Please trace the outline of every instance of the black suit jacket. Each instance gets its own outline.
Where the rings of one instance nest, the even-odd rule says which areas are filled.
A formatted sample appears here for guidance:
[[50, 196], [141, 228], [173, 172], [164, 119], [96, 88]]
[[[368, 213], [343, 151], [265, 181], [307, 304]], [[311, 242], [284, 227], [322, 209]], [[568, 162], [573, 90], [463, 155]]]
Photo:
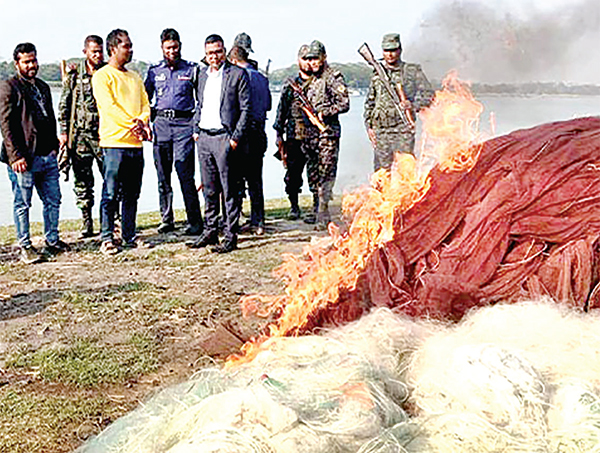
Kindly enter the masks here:
[[[8, 80], [0, 82], [0, 128], [3, 138], [0, 160], [10, 165], [22, 158], [26, 158], [27, 164], [31, 165], [36, 147], [37, 139], [37, 131], [33, 121], [33, 115], [30, 102], [27, 98], [26, 89], [23, 84], [28, 83], [18, 76], [14, 76]], [[50, 118], [55, 131], [49, 139], [53, 142], [48, 144], [51, 148], [57, 151], [59, 146], [56, 131], [56, 121], [51, 99], [50, 88], [46, 83], [35, 77], [34, 82], [44, 98], [44, 106]]]
[[[249, 89], [248, 76], [245, 70], [225, 61], [223, 68], [223, 77], [221, 89], [221, 97], [220, 112], [221, 122], [231, 135], [231, 139], [239, 143], [246, 129], [248, 123], [250, 110], [250, 93]], [[198, 78], [197, 99], [197, 103], [194, 122], [196, 132], [199, 131], [199, 123], [201, 118], [204, 90], [207, 78], [208, 67], [204, 67], [201, 71]]]

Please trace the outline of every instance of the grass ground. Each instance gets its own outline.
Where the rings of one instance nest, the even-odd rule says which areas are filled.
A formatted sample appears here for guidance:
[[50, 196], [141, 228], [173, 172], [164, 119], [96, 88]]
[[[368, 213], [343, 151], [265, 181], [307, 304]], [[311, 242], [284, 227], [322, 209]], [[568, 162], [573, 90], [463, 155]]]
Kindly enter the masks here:
[[[212, 336], [219, 326], [225, 326], [239, 338], [247, 338], [258, 333], [265, 326], [266, 320], [242, 318], [238, 302], [241, 295], [255, 293], [279, 293], [283, 284], [273, 279], [271, 272], [281, 261], [281, 253], [299, 253], [317, 232], [303, 222], [285, 220], [288, 205], [280, 199], [267, 203], [267, 234], [263, 236], [240, 235], [239, 249], [227, 255], [213, 254], [205, 250], [189, 249], [181, 232], [158, 235], [159, 215], [155, 213], [138, 215], [138, 231], [147, 246], [108, 257], [99, 254], [99, 239], [77, 240], [78, 220], [61, 221], [61, 235], [73, 249], [47, 262], [28, 266], [19, 262], [13, 226], [0, 226], [0, 453], [68, 452], [162, 388], [183, 381], [209, 363], [222, 363], [227, 353], [235, 352], [232, 346], [212, 344]], [[32, 232], [41, 244], [42, 225], [33, 223]], [[183, 227], [183, 212], [177, 212], [178, 224]], [[301, 201], [305, 209], [310, 201], [306, 198]]]

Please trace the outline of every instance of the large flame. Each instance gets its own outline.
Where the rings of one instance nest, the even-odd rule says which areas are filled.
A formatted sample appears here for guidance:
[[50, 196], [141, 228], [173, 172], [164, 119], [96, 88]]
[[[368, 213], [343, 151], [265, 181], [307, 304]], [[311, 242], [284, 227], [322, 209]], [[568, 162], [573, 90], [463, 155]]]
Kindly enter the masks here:
[[329, 223], [329, 236], [313, 242], [305, 248], [302, 256], [285, 255], [281, 266], [274, 271], [275, 276], [283, 279], [287, 284], [284, 295], [250, 295], [241, 299], [243, 314], [253, 313], [263, 316], [278, 315], [276, 321], [268, 326], [268, 333], [245, 344], [240, 355], [230, 356], [228, 366], [251, 360], [261, 349], [268, 348], [270, 337], [297, 335], [307, 323], [312, 315], [338, 301], [341, 292], [353, 290], [372, 253], [394, 237], [394, 216], [407, 211], [427, 193], [430, 183], [427, 169], [436, 164], [444, 171], [469, 171], [479, 156], [481, 137], [478, 131], [479, 117], [484, 107], [473, 98], [467, 85], [459, 81], [455, 73], [450, 73], [443, 82], [443, 89], [437, 92], [431, 106], [419, 113], [423, 128], [420, 161], [416, 161], [412, 155], [397, 154], [392, 170], [380, 170], [372, 176], [370, 186], [361, 188], [344, 196], [342, 205], [343, 217], [352, 221], [345, 232], [333, 223]]

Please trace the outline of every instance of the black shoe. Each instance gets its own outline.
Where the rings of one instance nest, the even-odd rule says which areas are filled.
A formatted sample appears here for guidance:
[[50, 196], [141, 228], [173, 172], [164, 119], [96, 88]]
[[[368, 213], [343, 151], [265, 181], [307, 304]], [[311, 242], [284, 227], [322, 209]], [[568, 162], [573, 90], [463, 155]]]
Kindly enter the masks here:
[[174, 225], [171, 223], [161, 223], [157, 230], [159, 234], [165, 234], [174, 231], [175, 229]]
[[211, 252], [216, 253], [222, 254], [231, 252], [232, 251], [237, 249], [237, 245], [235, 241], [225, 241], [222, 243], [218, 244], [211, 248]]
[[82, 210], [82, 228], [80, 232], [80, 238], [89, 238], [94, 236], [94, 228], [92, 215], [91, 208], [86, 208]]
[[185, 229], [183, 233], [184, 235], [193, 236], [197, 236], [201, 234], [203, 230], [202, 226], [198, 224], [194, 225], [188, 225]]
[[216, 235], [203, 234], [196, 239], [196, 240], [188, 242], [186, 245], [191, 248], [200, 248], [205, 247], [209, 245], [214, 245], [218, 244], [218, 239]]
[[21, 248], [20, 257], [21, 262], [25, 264], [31, 264], [38, 263], [44, 261], [44, 256], [39, 253], [37, 249], [31, 246]]
[[309, 213], [304, 216], [303, 221], [308, 224], [315, 224], [317, 220], [317, 216], [313, 213]]
[[44, 248], [44, 254], [53, 256], [63, 252], [70, 251], [71, 247], [66, 243], [60, 240], [59, 240], [54, 244], [50, 244], [46, 241], [46, 245]]
[[252, 231], [255, 227], [255, 226], [251, 224], [250, 220], [247, 220], [246, 222], [242, 224], [239, 228], [239, 232], [242, 233], [247, 233], [252, 232]]
[[328, 229], [328, 223], [318, 221], [315, 225], [315, 230], [318, 231], [327, 231]]
[[300, 207], [293, 208], [295, 207], [292, 207], [287, 217], [288, 220], [299, 220], [301, 217], [301, 212], [299, 208]]
[[95, 236], [95, 234], [92, 227], [92, 229], [88, 230], [89, 229], [83, 229], [80, 233], [80, 238], [83, 239], [90, 238]]

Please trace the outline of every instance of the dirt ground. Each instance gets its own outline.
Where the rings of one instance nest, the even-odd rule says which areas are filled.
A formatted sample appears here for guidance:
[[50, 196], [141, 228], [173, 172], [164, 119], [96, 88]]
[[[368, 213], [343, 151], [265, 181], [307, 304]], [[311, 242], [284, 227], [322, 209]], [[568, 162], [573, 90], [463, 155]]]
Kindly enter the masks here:
[[164, 235], [157, 234], [158, 216], [154, 214], [138, 216], [138, 227], [145, 246], [108, 257], [99, 254], [99, 239], [79, 240], [76, 230], [76, 222], [61, 224], [62, 236], [73, 249], [47, 262], [28, 266], [21, 263], [9, 229], [5, 226], [0, 244], [0, 452], [68, 452], [164, 387], [183, 381], [208, 364], [221, 364], [227, 355], [237, 351], [243, 341], [259, 333], [267, 320], [242, 318], [239, 301], [241, 295], [256, 293], [280, 293], [284, 285], [270, 274], [279, 263], [283, 253], [300, 253], [311, 239], [325, 234], [302, 222], [285, 220], [286, 208], [268, 206], [267, 234], [259, 237], [249, 233], [240, 235], [239, 250], [223, 255], [188, 248], [181, 230]]

